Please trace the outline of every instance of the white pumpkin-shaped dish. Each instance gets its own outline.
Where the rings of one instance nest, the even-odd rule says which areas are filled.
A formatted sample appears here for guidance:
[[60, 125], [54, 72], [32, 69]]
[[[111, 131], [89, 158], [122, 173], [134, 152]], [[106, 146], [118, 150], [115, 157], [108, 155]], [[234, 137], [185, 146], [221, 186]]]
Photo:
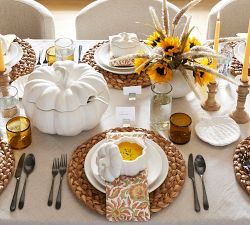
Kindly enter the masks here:
[[[129, 150], [130, 147], [133, 148], [133, 144], [135, 144], [135, 146], [140, 146], [141, 148], [141, 154], [133, 160], [126, 160], [122, 157], [123, 158], [122, 163], [121, 175], [131, 176], [135, 176], [136, 175], [141, 171], [147, 168], [147, 156], [146, 151], [147, 153], [147, 148], [142, 138], [132, 137], [123, 137], [113, 142], [119, 147], [121, 143], [126, 143], [126, 145], [128, 145], [128, 154], [130, 154], [130, 151], [134, 151], [130, 149]], [[121, 153], [124, 149], [119, 149], [121, 156], [124, 153]], [[127, 154], [126, 151], [124, 154]]]
[[86, 64], [78, 64], [72, 61], [59, 61], [50, 66], [41, 67], [30, 74], [28, 81], [24, 89], [24, 93], [22, 101], [27, 116], [31, 118], [32, 124], [44, 133], [71, 136], [76, 135], [82, 131], [94, 128], [100, 121], [101, 117], [108, 107], [109, 99], [109, 93], [106, 81], [100, 73], [96, 71], [90, 66]]
[[108, 142], [101, 145], [98, 151], [96, 159], [96, 163], [98, 168], [98, 172], [99, 174], [105, 181], [112, 182], [118, 177], [120, 176], [122, 165], [122, 158], [120, 154], [118, 146], [112, 142]]

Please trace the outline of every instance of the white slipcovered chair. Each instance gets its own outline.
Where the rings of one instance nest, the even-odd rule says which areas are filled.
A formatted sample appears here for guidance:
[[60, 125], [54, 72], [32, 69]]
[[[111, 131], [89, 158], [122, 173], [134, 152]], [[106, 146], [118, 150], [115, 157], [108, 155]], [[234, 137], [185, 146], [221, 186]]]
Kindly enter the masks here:
[[55, 39], [55, 29], [54, 20], [52, 15], [49, 10], [39, 3], [35, 1], [31, 0], [0, 0], [0, 34], [7, 34], [11, 33], [16, 34], [19, 38], [50, 39]]
[[211, 40], [214, 36], [215, 26], [218, 12], [220, 12], [221, 22], [221, 35], [219, 36], [224, 37], [235, 36], [236, 33], [246, 33], [248, 29], [248, 25], [250, 16], [250, 0], [222, 0], [213, 7], [210, 12], [208, 18], [208, 23], [207, 38]]
[[[136, 33], [140, 39], [145, 39], [148, 35], [154, 31], [153, 24], [149, 11], [149, 6], [153, 6], [156, 10], [159, 17], [161, 20], [161, 10], [162, 0], [100, 0], [93, 2], [88, 5], [80, 11], [76, 18], [75, 24], [76, 26], [76, 39], [107, 39], [111, 35], [117, 34], [121, 32], [129, 32]], [[175, 15], [179, 10], [179, 8], [172, 4], [168, 3], [169, 8], [169, 12], [171, 21]], [[185, 16], [180, 21], [181, 25], [179, 28], [183, 27], [187, 18]]]

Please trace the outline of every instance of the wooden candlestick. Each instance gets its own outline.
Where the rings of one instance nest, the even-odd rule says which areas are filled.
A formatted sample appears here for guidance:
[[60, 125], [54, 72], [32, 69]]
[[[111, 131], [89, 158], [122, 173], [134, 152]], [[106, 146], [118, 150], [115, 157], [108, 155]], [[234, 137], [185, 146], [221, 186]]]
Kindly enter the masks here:
[[2, 86], [6, 87], [9, 86], [10, 80], [9, 74], [7, 70], [3, 71], [5, 72], [0, 72], [0, 84], [1, 88]]
[[247, 123], [249, 120], [249, 116], [248, 114], [245, 110], [245, 104], [247, 96], [249, 93], [249, 85], [248, 81], [244, 82], [241, 80], [242, 85], [239, 85], [237, 90], [238, 96], [236, 109], [230, 114], [230, 117], [236, 121], [237, 123], [242, 124]]
[[8, 90], [4, 88], [7, 87], [8, 87], [10, 82], [9, 74], [6, 70], [6, 68], [4, 72], [0, 72], [0, 88], [1, 86], [3, 96], [7, 96], [8, 94]]
[[204, 110], [209, 111], [218, 111], [220, 109], [220, 105], [216, 102], [215, 96], [217, 92], [217, 83], [215, 82], [210, 82], [207, 87], [208, 87], [208, 92], [207, 90], [208, 96], [207, 100], [203, 103], [201, 105]]

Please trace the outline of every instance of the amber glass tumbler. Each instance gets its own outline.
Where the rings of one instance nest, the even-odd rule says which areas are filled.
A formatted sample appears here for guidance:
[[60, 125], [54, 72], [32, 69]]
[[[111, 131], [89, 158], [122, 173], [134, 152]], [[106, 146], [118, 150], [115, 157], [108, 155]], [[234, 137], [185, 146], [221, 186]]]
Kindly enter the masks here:
[[8, 142], [11, 147], [11, 148], [19, 150], [28, 147], [31, 143], [32, 139], [31, 138], [31, 131], [30, 120], [27, 118], [22, 116], [18, 116], [11, 119], [7, 122], [6, 127], [7, 132]]
[[169, 136], [170, 140], [176, 144], [184, 144], [190, 141], [191, 133], [191, 125], [192, 121], [191, 117], [184, 113], [174, 113], [176, 114], [172, 114], [170, 118], [170, 127]]

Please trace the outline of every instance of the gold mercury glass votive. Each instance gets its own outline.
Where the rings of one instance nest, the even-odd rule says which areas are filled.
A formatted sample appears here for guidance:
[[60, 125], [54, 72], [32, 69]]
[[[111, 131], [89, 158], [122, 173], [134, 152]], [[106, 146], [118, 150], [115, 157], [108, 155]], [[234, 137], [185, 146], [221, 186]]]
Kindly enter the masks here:
[[7, 132], [8, 142], [11, 147], [11, 148], [19, 150], [28, 147], [31, 143], [32, 140], [31, 135], [31, 131], [30, 120], [27, 118], [22, 116], [18, 116], [11, 119], [7, 122], [6, 127]]
[[56, 60], [55, 50], [55, 46], [52, 46], [48, 48], [46, 52], [46, 58], [48, 62], [48, 66], [51, 66]]
[[170, 127], [169, 136], [170, 140], [176, 144], [184, 144], [190, 141], [191, 133], [191, 125], [192, 121], [191, 117], [184, 113], [174, 113], [176, 114], [172, 114], [170, 118]]

